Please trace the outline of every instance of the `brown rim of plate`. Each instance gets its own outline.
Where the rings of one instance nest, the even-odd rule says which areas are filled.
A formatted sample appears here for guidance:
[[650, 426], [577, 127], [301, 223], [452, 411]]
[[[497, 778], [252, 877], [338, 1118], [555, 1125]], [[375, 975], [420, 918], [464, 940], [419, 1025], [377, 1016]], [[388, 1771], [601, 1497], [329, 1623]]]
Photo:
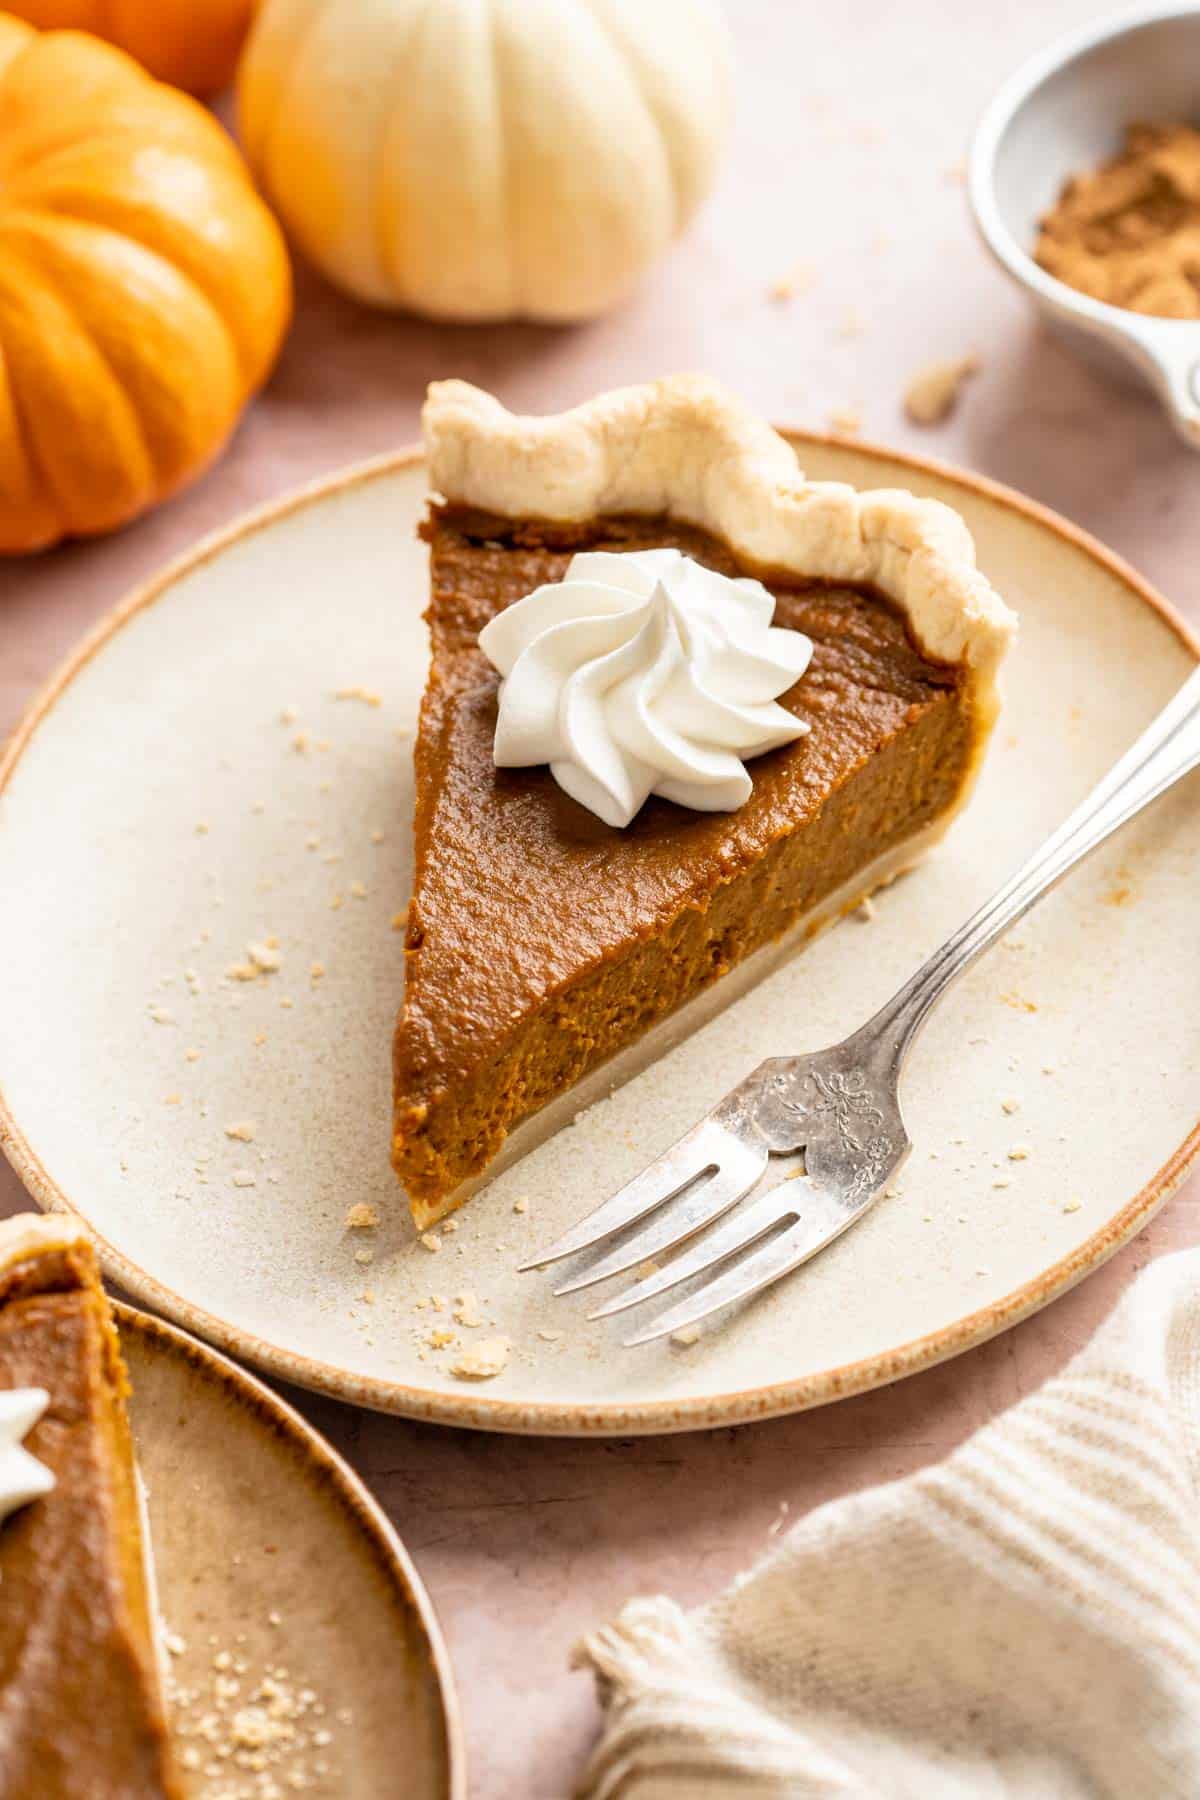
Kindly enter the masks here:
[[402, 1609], [414, 1625], [423, 1662], [432, 1679], [443, 1722], [444, 1800], [465, 1800], [467, 1792], [465, 1740], [451, 1662], [434, 1608], [411, 1558], [386, 1514], [358, 1475], [290, 1404], [255, 1376], [177, 1326], [114, 1299], [114, 1314], [122, 1334], [137, 1331], [187, 1362], [199, 1375], [232, 1393], [240, 1405], [250, 1410], [302, 1460], [360, 1537], [369, 1543], [377, 1572], [393, 1590]]
[[[1200, 1157], [1200, 1119], [1166, 1162], [1105, 1226], [1039, 1277], [947, 1327], [880, 1355], [807, 1377], [722, 1394], [626, 1404], [525, 1402], [473, 1393], [443, 1392], [357, 1375], [266, 1342], [191, 1304], [105, 1241], [49, 1175], [21, 1131], [0, 1086], [0, 1147], [40, 1208], [76, 1215], [92, 1237], [105, 1274], [140, 1301], [231, 1355], [246, 1359], [274, 1377], [358, 1406], [445, 1425], [528, 1435], [607, 1436], [646, 1435], [725, 1426], [784, 1415], [870, 1390], [960, 1354], [1014, 1325], [1073, 1287], [1129, 1241], [1177, 1189]], [[162, 597], [176, 582], [244, 538], [307, 506], [423, 461], [422, 448], [413, 445], [319, 479], [264, 505], [208, 536], [134, 591], [97, 623], [31, 702], [0, 760], [0, 800], [28, 744], [70, 682], [132, 617]], [[905, 466], [976, 493], [1044, 527], [1100, 564], [1168, 625], [1188, 652], [1200, 663], [1200, 638], [1166, 600], [1125, 561], [1068, 520], [1004, 485], [936, 461], [847, 437], [780, 426], [791, 443], [822, 445]]]

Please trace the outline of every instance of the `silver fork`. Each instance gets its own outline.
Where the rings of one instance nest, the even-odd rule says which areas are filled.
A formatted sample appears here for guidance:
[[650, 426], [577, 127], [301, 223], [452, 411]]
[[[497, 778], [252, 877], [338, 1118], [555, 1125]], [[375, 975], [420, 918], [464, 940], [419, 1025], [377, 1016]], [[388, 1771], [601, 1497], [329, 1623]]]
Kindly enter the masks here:
[[[593, 1318], [624, 1311], [707, 1273], [710, 1278], [625, 1341], [629, 1347], [680, 1331], [772, 1284], [806, 1262], [863, 1217], [904, 1161], [911, 1147], [899, 1107], [898, 1082], [907, 1054], [932, 1008], [958, 977], [1086, 855], [1200, 763], [1200, 669], [1096, 789], [1011, 880], [943, 944], [875, 1016], [846, 1040], [821, 1052], [766, 1060], [658, 1159], [524, 1268], [539, 1268], [616, 1239], [616, 1246], [555, 1292], [560, 1296], [612, 1278], [695, 1239], [667, 1264], [596, 1309]], [[786, 1178], [741, 1206], [775, 1156], [804, 1152], [804, 1178]]]

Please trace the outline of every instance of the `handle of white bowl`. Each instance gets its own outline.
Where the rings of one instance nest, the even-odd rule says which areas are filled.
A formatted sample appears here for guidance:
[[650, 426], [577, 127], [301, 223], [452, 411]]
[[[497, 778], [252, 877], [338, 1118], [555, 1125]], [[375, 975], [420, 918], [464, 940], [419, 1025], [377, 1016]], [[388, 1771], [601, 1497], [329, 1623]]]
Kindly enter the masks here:
[[1159, 390], [1177, 430], [1192, 449], [1200, 450], [1200, 328], [1180, 322], [1152, 321], [1148, 328], [1138, 334], [1143, 351], [1149, 362], [1151, 376]]

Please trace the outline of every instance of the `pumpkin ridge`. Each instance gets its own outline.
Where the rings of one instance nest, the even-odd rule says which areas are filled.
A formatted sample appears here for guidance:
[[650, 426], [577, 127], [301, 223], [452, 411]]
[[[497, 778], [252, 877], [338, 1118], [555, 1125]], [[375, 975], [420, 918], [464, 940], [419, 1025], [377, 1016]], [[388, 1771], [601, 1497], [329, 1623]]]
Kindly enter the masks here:
[[318, 0], [313, 10], [302, 23], [292, 44], [292, 53], [284, 80], [276, 84], [275, 101], [261, 135], [262, 151], [261, 164], [264, 176], [264, 189], [273, 187], [271, 172], [274, 154], [276, 132], [283, 116], [294, 108], [295, 100], [292, 89], [298, 78], [310, 40], [316, 33], [326, 11], [333, 5], [333, 0]]
[[[269, 118], [264, 118], [268, 110], [254, 92], [255, 84], [242, 68], [236, 85], [235, 102], [237, 139], [247, 162], [256, 168], [260, 185], [265, 192], [270, 188], [266, 176], [268, 144], [278, 109], [277, 97], [269, 112]], [[264, 20], [265, 8], [260, 8], [247, 38], [246, 51], [258, 40], [265, 30]], [[302, 34], [307, 25], [307, 20], [302, 20], [299, 29]]]
[[[45, 280], [36, 261], [24, 253], [24, 247], [0, 243], [4, 253], [0, 265], [24, 274], [26, 288], [39, 281], [50, 293], [55, 304], [76, 328], [110, 385], [111, 394], [140, 454], [146, 479], [152, 477], [154, 466], [136, 410], [109, 362], [71, 306], [64, 301], [57, 283]], [[6, 346], [6, 358], [13, 401], [13, 413], [34, 470], [68, 530], [79, 530], [80, 507], [68, 481], [52, 466], [43, 453], [36, 432], [28, 416], [28, 397], [22, 390], [21, 367]], [[106, 528], [114, 527], [132, 514], [125, 508]], [[0, 315], [0, 335], [3, 331], [3, 319]], [[141, 510], [135, 503], [133, 511]]]
[[[214, 298], [193, 273], [136, 234], [98, 220], [71, 213], [71, 220], [88, 230], [134, 244], [148, 256], [161, 265], [191, 293], [210, 314], [229, 346], [233, 362], [244, 380], [248, 377], [248, 355]], [[58, 282], [47, 272], [47, 276], [58, 291]], [[97, 350], [108, 367], [108, 361], [97, 343]], [[94, 335], [89, 331], [89, 338], [95, 343]]]
[[[41, 176], [48, 167], [52, 171], [60, 158], [76, 156], [81, 153], [104, 152], [121, 145], [142, 146], [146, 140], [145, 121], [118, 121], [104, 126], [93, 121], [80, 123], [79, 132], [66, 133], [49, 147], [40, 146], [24, 161], [6, 167], [0, 205], [27, 180]], [[155, 129], [155, 147], [172, 149], [184, 156], [195, 156], [195, 139], [188, 133], [161, 132]], [[245, 181], [245, 172], [241, 171], [241, 179]], [[239, 173], [235, 164], [232, 173]]]
[[[148, 469], [156, 475], [155, 461], [136, 407], [127, 393], [116, 369], [79, 312], [52, 269], [47, 269], [34, 254], [30, 256], [28, 244], [23, 244], [15, 250], [15, 260], [25, 263], [44, 287], [50, 291], [66, 316], [85, 339], [116, 391], [120, 395]], [[37, 215], [30, 215], [31, 220], [37, 224]], [[8, 244], [9, 253], [13, 254], [14, 246]]]
[[678, 173], [668, 147], [671, 141], [671, 119], [666, 110], [657, 104], [647, 88], [641, 59], [632, 52], [629, 41], [602, 2], [597, 6], [597, 0], [580, 0], [602, 35], [608, 42], [629, 74], [631, 90], [637, 95], [660, 148], [673, 201], [674, 229], [678, 233], [685, 221], [684, 198]]
[[491, 64], [496, 117], [498, 122], [497, 145], [497, 158], [500, 164], [500, 190], [503, 208], [503, 228], [501, 239], [506, 248], [506, 265], [508, 308], [519, 316], [524, 311], [524, 298], [518, 296], [517, 272], [514, 260], [514, 219], [516, 210], [511, 118], [505, 99], [505, 84], [501, 78], [496, 9], [493, 5], [490, 11]]
[[[104, 149], [114, 144], [144, 145], [150, 133], [156, 146], [175, 149], [181, 155], [222, 162], [254, 192], [235, 142], [212, 120], [214, 131], [196, 130], [197, 121], [191, 117], [162, 119], [163, 110], [174, 113], [173, 105], [166, 109], [142, 106], [131, 112], [113, 107], [107, 118], [98, 112], [60, 119], [55, 135], [22, 152], [20, 144], [6, 143], [5, 189], [52, 164], [61, 156]], [[187, 95], [178, 95], [181, 105], [193, 106]], [[0, 68], [0, 92], [5, 76]], [[152, 95], [157, 84], [147, 83]]]
[[[20, 504], [18, 513], [21, 529], [21, 548], [28, 550], [41, 549], [55, 542], [60, 533], [55, 516], [56, 496], [29, 428], [18, 386], [12, 375], [11, 361], [2, 339], [0, 339], [0, 394], [7, 394], [9, 405], [0, 409], [0, 419], [5, 413], [16, 439], [18, 455], [28, 468], [30, 504]], [[8, 553], [9, 548], [4, 531], [5, 506], [0, 496], [0, 553]], [[35, 541], [29, 542], [31, 525], [34, 529]], [[43, 533], [39, 522], [43, 520], [46, 528]]]
[[[32, 245], [21, 243], [25, 260], [84, 337], [125, 404], [148, 469], [162, 498], [177, 490], [187, 474], [169, 466], [167, 454], [172, 445], [157, 451], [138, 407], [127, 390], [126, 379], [101, 342], [94, 328], [78, 309], [60, 271], [37, 256], [38, 238], [35, 234]], [[216, 324], [229, 349], [233, 366], [240, 370], [239, 348], [223, 318], [200, 287], [190, 279], [186, 273], [155, 250], [106, 227], [86, 220], [71, 220], [83, 231], [136, 244], [137, 249], [167, 270], [168, 275], [188, 288]], [[199, 466], [206, 466], [229, 437], [234, 421], [230, 421]], [[40, 221], [35, 213], [29, 216], [35, 228]]]
[[[367, 207], [378, 270], [382, 281], [390, 281], [397, 291], [404, 292], [407, 286], [402, 256], [394, 253], [401, 234], [394, 232], [389, 217], [389, 199], [381, 171], [385, 164], [393, 133], [389, 118], [385, 114], [376, 155], [372, 158], [366, 178], [369, 185], [369, 198]], [[425, 0], [423, 10], [410, 19], [404, 54], [411, 55], [433, 11], [430, 0]], [[403, 57], [397, 53], [396, 62], [403, 62]]]
[[[203, 297], [228, 334], [240, 372], [248, 386], [258, 387], [264, 377], [261, 354], [253, 339], [253, 320], [243, 320], [235, 295], [222, 292], [218, 279], [205, 265], [204, 251], [209, 244], [187, 218], [169, 214], [174, 240], [168, 247], [154, 240], [156, 221], [163, 216], [152, 200], [103, 186], [90, 188], [85, 180], [76, 191], [50, 195], [36, 193], [36, 184], [30, 181], [26, 209], [32, 216], [66, 219], [132, 242], [162, 263]], [[237, 330], [221, 301], [230, 300], [238, 311]]]

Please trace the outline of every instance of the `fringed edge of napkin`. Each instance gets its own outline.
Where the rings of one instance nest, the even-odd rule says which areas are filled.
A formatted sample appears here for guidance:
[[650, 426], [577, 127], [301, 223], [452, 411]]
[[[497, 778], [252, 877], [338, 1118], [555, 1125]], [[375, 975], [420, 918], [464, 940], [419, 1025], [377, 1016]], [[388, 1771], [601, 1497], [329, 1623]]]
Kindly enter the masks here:
[[[577, 1800], [611, 1800], [636, 1792], [635, 1784], [656, 1782], [681, 1793], [715, 1793], [752, 1780], [769, 1792], [826, 1797], [850, 1793], [847, 1771], [808, 1745], [800, 1752], [793, 1732], [752, 1700], [731, 1693], [728, 1670], [718, 1671], [702, 1630], [672, 1599], [659, 1596], [629, 1601], [615, 1621], [582, 1638], [572, 1650], [571, 1667], [592, 1670], [606, 1714], [606, 1730], [576, 1790]], [[711, 1680], [697, 1672], [711, 1665]]]

